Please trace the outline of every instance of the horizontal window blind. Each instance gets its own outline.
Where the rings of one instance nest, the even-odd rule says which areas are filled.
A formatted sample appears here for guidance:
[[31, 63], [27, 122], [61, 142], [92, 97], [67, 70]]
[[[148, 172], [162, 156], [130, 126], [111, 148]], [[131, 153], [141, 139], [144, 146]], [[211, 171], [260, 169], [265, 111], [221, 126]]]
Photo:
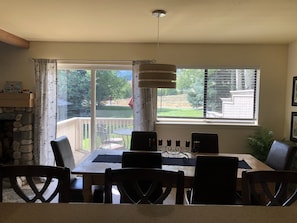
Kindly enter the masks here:
[[257, 87], [256, 80], [257, 70], [253, 69], [209, 69], [205, 71], [204, 101], [204, 113], [206, 118], [238, 119], [244, 119], [255, 120], [255, 99], [256, 85]]
[[[174, 93], [172, 89], [158, 89], [158, 118], [175, 118], [184, 119], [227, 120], [234, 122], [239, 121], [257, 121], [256, 113], [258, 100], [257, 99], [257, 80], [259, 80], [260, 70], [256, 69], [177, 69], [177, 87]], [[172, 98], [171, 103], [167, 102], [171, 96]]]

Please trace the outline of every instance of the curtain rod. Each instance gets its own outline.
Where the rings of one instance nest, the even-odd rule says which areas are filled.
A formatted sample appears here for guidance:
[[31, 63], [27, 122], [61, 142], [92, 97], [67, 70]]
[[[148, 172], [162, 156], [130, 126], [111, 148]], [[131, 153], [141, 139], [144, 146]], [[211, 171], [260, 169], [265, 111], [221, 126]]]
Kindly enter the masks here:
[[117, 70], [128, 69], [132, 69], [132, 61], [100, 61], [72, 60], [59, 60], [57, 61], [59, 69], [60, 68], [69, 69], [106, 69], [110, 70], [114, 69]]
[[132, 64], [133, 61], [131, 60], [81, 60], [65, 59], [57, 59], [57, 62], [60, 63], [65, 63], [72, 64], [70, 63], [81, 64]]

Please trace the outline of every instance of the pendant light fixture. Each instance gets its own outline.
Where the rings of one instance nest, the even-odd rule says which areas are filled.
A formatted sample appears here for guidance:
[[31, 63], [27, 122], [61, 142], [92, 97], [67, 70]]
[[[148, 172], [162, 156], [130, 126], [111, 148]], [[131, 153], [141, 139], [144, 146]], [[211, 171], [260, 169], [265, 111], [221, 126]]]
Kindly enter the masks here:
[[[156, 64], [141, 64], [139, 67], [139, 81], [138, 83], [139, 87], [146, 88], [176, 88], [176, 67], [175, 65], [167, 64], [160, 64], [154, 63]], [[166, 11], [164, 10], [153, 10], [152, 15], [158, 18], [158, 23], [157, 44], [157, 51], [159, 48], [159, 19], [162, 17], [166, 16]]]

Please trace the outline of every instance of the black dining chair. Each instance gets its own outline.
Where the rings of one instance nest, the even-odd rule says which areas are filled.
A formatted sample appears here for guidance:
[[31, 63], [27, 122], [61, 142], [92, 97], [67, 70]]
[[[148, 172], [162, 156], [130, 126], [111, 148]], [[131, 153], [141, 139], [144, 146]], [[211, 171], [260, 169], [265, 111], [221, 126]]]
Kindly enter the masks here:
[[[172, 188], [175, 187], [176, 189], [175, 204], [183, 204], [184, 200], [184, 175], [183, 171], [168, 171], [160, 169], [146, 168], [133, 168], [111, 169], [110, 168], [105, 170], [105, 203], [112, 203], [112, 186], [116, 185], [121, 195], [127, 203], [140, 204], [162, 204], [172, 191]], [[130, 189], [128, 192], [125, 183], [129, 183], [131, 187], [138, 196], [134, 197], [130, 196]], [[152, 200], [151, 195], [155, 192], [156, 188], [158, 191], [161, 184], [162, 186], [162, 190], [160, 194]], [[150, 187], [144, 190], [140, 182], [150, 182]]]
[[160, 152], [150, 151], [124, 151], [122, 154], [122, 167], [125, 168], [129, 167], [148, 168], [162, 168], [162, 155]]
[[[146, 151], [127, 151], [122, 153], [122, 168], [156, 168], [161, 169], [162, 167], [162, 156], [160, 152]], [[125, 188], [127, 192], [133, 199], [134, 200], [136, 200], [139, 195], [135, 193], [135, 191], [132, 185], [128, 182], [122, 184]], [[152, 194], [147, 198], [152, 201], [156, 199], [162, 192], [162, 185], [159, 185], [159, 188], [156, 188]], [[151, 186], [151, 182], [144, 181], [146, 182], [139, 182], [139, 183], [141, 187], [145, 192]], [[129, 200], [127, 200], [123, 197], [121, 195], [121, 200], [120, 198], [121, 203], [129, 203]]]
[[[242, 174], [242, 189], [243, 187], [242, 196], [244, 205], [251, 205], [274, 206], [289, 206], [293, 204], [297, 199], [297, 171], [288, 171], [274, 170], [272, 171], [244, 171]], [[274, 189], [277, 188], [277, 190]]]
[[157, 151], [157, 133], [152, 131], [132, 131], [131, 135], [131, 139], [130, 150], [136, 150], [153, 151]]
[[292, 166], [292, 164], [295, 158], [296, 150], [297, 152], [297, 147], [292, 145], [287, 144], [287, 143], [276, 140], [274, 140], [271, 146], [266, 159], [265, 163], [272, 168], [276, 170], [290, 170]]
[[193, 132], [195, 133], [191, 133], [191, 150], [192, 152], [205, 153], [218, 153], [219, 151], [218, 139], [218, 135], [213, 133], [201, 133]]
[[[54, 154], [55, 160], [57, 166], [66, 167], [70, 169], [71, 170], [75, 167], [75, 163], [73, 153], [68, 138], [65, 136], [61, 136], [51, 141], [51, 146]], [[75, 202], [83, 202], [84, 200], [82, 190], [83, 192], [83, 181], [82, 177], [71, 174], [70, 175], [70, 188], [69, 186], [70, 194], [70, 201]], [[97, 203], [102, 203], [103, 201], [104, 186], [102, 185], [93, 185], [92, 189], [93, 191], [93, 201]]]
[[[287, 144], [287, 143], [276, 140], [274, 140], [271, 146], [266, 159], [265, 162], [266, 164], [275, 170], [291, 170], [292, 165], [295, 158], [296, 150], [297, 152], [297, 147], [292, 145]], [[276, 183], [275, 187], [275, 191], [278, 191], [278, 186]]]
[[[55, 197], [58, 197], [58, 202], [66, 203], [69, 202], [70, 169], [63, 167], [46, 166], [38, 165], [0, 165], [0, 202], [4, 201], [3, 200], [3, 180], [8, 179], [12, 189], [17, 195], [20, 198], [25, 202], [31, 203], [35, 203], [40, 202], [45, 203], [54, 202]], [[26, 188], [19, 182], [19, 179], [23, 179], [26, 184]]]
[[189, 197], [189, 203], [196, 204], [236, 204], [238, 199], [236, 191], [236, 186], [238, 163], [238, 157], [216, 156], [197, 156], [196, 162], [195, 173], [192, 191]]

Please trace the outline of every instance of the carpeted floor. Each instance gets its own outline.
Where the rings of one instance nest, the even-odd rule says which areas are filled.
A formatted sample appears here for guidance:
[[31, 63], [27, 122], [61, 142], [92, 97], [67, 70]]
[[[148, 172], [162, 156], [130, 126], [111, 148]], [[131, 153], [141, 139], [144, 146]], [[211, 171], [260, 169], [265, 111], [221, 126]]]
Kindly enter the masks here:
[[[11, 202], [24, 203], [23, 199], [22, 199], [16, 194], [12, 188], [7, 188], [3, 190], [3, 202]], [[33, 195], [32, 191], [28, 189], [24, 189], [24, 193], [29, 196]]]
[[[22, 199], [16, 194], [12, 188], [11, 188], [9, 183], [4, 183], [3, 188], [3, 202], [13, 202], [24, 203], [23, 199]], [[29, 185], [25, 184], [23, 184], [22, 189], [25, 194], [30, 197], [32, 197], [34, 194], [30, 188]], [[42, 182], [39, 182], [36, 184], [38, 189], [41, 189], [43, 185]], [[51, 188], [51, 185], [50, 187], [45, 193], [45, 195], [46, 197], [48, 193], [46, 192], [50, 192]], [[54, 181], [50, 184], [54, 186], [52, 187], [55, 188], [55, 184], [56, 184]], [[53, 202], [57, 202], [57, 201], [56, 197]]]

